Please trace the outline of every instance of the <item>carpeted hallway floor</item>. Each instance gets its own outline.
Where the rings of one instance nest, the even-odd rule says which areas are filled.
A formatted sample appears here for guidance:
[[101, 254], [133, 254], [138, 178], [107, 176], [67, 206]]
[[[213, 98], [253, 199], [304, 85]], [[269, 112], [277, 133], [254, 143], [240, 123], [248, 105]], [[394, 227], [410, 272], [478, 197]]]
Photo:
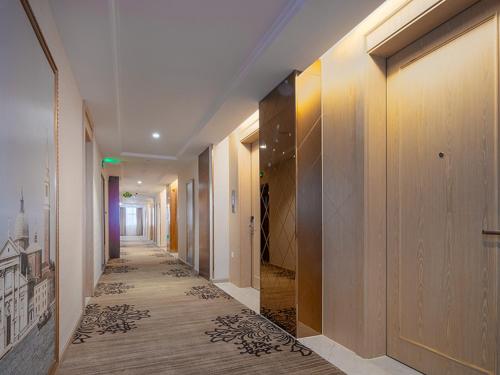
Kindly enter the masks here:
[[160, 249], [150, 246], [122, 248], [122, 259], [111, 261], [104, 273], [79, 327], [59, 367], [58, 374], [263, 374], [341, 374], [343, 373], [262, 317], [256, 314], [212, 284], [193, 274], [189, 268]]

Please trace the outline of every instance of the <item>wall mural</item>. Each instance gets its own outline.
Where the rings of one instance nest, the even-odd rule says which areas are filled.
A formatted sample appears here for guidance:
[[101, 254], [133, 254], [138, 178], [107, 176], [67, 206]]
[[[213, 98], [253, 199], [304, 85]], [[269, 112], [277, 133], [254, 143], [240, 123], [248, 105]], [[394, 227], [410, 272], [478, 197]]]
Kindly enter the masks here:
[[58, 350], [57, 331], [56, 277], [57, 273], [57, 186], [57, 69], [45, 44], [27, 1], [3, 0], [0, 4], [0, 48], [2, 52], [0, 67], [0, 178], [2, 182], [0, 210], [0, 374], [47, 374], [55, 364]]

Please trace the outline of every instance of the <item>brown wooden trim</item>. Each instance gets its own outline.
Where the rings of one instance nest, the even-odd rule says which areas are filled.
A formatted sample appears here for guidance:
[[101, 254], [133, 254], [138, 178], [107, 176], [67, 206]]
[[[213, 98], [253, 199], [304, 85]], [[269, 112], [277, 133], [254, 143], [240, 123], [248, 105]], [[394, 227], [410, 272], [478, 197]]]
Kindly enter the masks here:
[[40, 27], [37, 21], [30, 4], [28, 0], [20, 0], [20, 2], [23, 7], [37, 38], [50, 66], [54, 73], [57, 73], [58, 71], [55, 61], [49, 49]]

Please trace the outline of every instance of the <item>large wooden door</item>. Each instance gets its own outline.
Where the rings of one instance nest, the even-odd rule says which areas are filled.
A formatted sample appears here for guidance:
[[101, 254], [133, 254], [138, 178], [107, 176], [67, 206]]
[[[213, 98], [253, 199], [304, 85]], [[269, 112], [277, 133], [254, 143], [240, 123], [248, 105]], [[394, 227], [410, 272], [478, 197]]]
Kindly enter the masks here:
[[481, 234], [483, 229], [497, 229], [499, 209], [498, 192], [498, 131], [497, 124], [498, 102], [498, 31], [495, 1], [483, 1], [388, 59], [388, 195], [388, 354], [397, 359], [427, 374], [498, 374], [497, 336], [498, 302], [498, 248], [500, 237]]

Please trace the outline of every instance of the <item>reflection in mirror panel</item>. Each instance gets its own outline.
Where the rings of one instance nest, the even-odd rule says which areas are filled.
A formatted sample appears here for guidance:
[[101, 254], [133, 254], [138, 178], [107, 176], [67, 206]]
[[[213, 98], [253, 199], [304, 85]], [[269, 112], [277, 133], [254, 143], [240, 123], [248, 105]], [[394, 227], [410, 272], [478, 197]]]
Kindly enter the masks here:
[[295, 283], [297, 253], [295, 229], [296, 208], [295, 117], [295, 78], [295, 72], [260, 102], [259, 109], [260, 124], [259, 135], [260, 146], [259, 150], [261, 177], [260, 181], [261, 203], [261, 309], [260, 313], [291, 334], [296, 336], [296, 288]]

